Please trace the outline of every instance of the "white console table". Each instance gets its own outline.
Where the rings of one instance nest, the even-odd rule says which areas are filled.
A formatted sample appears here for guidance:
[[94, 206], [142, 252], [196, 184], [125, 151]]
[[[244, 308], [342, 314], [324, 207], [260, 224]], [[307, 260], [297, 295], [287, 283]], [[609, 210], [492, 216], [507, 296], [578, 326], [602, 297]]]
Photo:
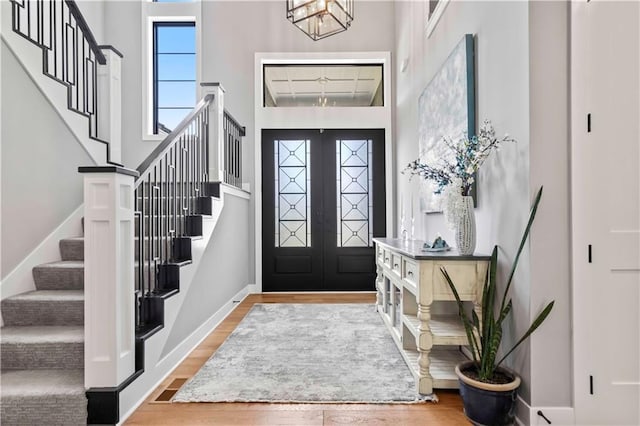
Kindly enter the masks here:
[[395, 342], [416, 379], [419, 394], [432, 394], [434, 389], [458, 388], [458, 381], [454, 371], [455, 364], [467, 359], [460, 348], [467, 345], [466, 333], [455, 308], [456, 315], [432, 315], [431, 308], [434, 303], [455, 303], [455, 298], [439, 268], [444, 266], [451, 277], [462, 300], [471, 302], [478, 316], [482, 319], [482, 289], [491, 256], [479, 255], [462, 256], [454, 250], [446, 252], [426, 252], [422, 250], [424, 241], [404, 241], [399, 239], [375, 238], [377, 274], [376, 284], [378, 309]]

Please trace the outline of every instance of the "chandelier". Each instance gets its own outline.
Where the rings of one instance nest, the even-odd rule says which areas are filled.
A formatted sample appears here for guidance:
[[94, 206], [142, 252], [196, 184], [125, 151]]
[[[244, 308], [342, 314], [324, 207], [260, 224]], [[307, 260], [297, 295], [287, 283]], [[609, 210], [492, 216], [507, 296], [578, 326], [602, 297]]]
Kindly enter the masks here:
[[353, 0], [287, 0], [287, 18], [307, 35], [314, 40], [318, 40], [346, 30], [350, 26], [353, 19]]

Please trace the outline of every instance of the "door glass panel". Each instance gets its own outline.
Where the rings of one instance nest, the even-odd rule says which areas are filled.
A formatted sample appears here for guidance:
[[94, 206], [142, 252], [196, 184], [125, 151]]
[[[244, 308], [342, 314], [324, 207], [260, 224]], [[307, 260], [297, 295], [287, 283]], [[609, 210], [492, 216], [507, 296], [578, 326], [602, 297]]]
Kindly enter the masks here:
[[336, 140], [336, 161], [337, 227], [337, 247], [372, 247], [372, 173], [371, 169], [372, 159], [372, 140]]
[[275, 194], [275, 247], [311, 247], [310, 210], [310, 140], [274, 140]]
[[287, 107], [377, 107], [384, 106], [384, 80], [382, 64], [264, 64], [263, 69], [263, 106], [272, 108]]

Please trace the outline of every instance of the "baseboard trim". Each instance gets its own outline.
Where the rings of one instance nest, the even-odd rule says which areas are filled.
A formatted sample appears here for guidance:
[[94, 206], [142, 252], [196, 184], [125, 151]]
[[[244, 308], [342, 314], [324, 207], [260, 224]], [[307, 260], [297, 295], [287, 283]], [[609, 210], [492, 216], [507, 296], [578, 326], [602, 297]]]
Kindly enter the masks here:
[[573, 407], [548, 407], [533, 407], [531, 406], [518, 395], [517, 404], [517, 414], [516, 421], [519, 426], [546, 426], [549, 424], [542, 416], [537, 413], [541, 412], [554, 426], [559, 426], [575, 425], [575, 413]]
[[110, 424], [114, 424], [118, 423], [119, 413], [119, 393], [124, 389], [145, 371], [141, 370], [134, 373], [117, 387], [97, 388], [91, 388], [86, 391], [86, 395], [88, 403], [87, 410], [88, 412], [87, 423], [91, 425]]
[[153, 384], [150, 388], [125, 414], [120, 417], [119, 424], [124, 423], [161, 383], [169, 376], [176, 366], [183, 362], [196, 347], [231, 313], [238, 303], [245, 299], [250, 292], [249, 288], [253, 285], [249, 284], [243, 288], [231, 298], [199, 327], [186, 338], [181, 343], [158, 362], [155, 368], [162, 368], [168, 364], [167, 371], [157, 382]]

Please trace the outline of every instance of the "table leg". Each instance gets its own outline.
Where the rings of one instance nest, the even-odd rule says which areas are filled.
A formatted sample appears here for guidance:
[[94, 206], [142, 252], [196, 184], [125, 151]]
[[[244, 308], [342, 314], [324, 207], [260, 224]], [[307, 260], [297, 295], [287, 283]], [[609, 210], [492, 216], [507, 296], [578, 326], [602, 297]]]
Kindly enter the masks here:
[[416, 340], [417, 349], [419, 354], [418, 359], [418, 392], [421, 394], [429, 394], [433, 393], [433, 379], [430, 373], [430, 352], [433, 345], [433, 338], [429, 324], [431, 319], [430, 306], [426, 305], [418, 304], [418, 308], [417, 317], [420, 322], [418, 336]]

